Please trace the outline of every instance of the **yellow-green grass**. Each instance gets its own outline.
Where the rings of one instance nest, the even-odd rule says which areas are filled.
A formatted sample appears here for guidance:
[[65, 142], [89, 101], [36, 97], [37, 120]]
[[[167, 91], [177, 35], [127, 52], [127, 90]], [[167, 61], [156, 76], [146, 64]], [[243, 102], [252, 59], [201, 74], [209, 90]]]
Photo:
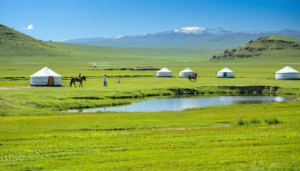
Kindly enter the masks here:
[[268, 37], [268, 40], [281, 40], [292, 41], [300, 44], [300, 39], [296, 39], [288, 37], [276, 35], [270, 35], [272, 36]]
[[[5, 78], [8, 77], [26, 77], [18, 79], [25, 79], [29, 80], [30, 76], [46, 66], [64, 77], [76, 77], [80, 73], [86, 76], [91, 78], [96, 77], [101, 77], [105, 74], [109, 77], [145, 76], [150, 76], [155, 77], [157, 71], [154, 70], [142, 71], [129, 70], [130, 66], [119, 66], [115, 67], [113, 66], [107, 67], [93, 68], [89, 68], [89, 64], [76, 65], [72, 64], [15, 64], [11, 63], [11, 64], [2, 65], [0, 75], [0, 80], [9, 80], [13, 78]], [[181, 63], [180, 66], [165, 66], [173, 72], [173, 77], [179, 77], [179, 72], [187, 67], [191, 69], [197, 73], [199, 77], [217, 77], [217, 72], [226, 67], [227, 67], [233, 71], [236, 79], [245, 78], [266, 78], [270, 76], [270, 78], [275, 78], [274, 73], [279, 70], [286, 66], [290, 66], [296, 70], [300, 71], [300, 65], [296, 64], [263, 64], [259, 65], [253, 64], [241, 64], [237, 65], [231, 64], [204, 64], [196, 66], [191, 64], [187, 64]], [[159, 68], [163, 68], [163, 66], [155, 66]], [[121, 70], [122, 68], [127, 70]]]
[[[278, 103], [259, 105], [212, 107], [194, 110], [189, 110], [174, 112], [132, 113], [114, 113], [80, 114], [57, 116], [34, 116], [0, 117], [0, 167], [4, 170], [297, 170], [300, 166], [300, 132], [299, 128], [300, 118], [300, 102], [283, 102]], [[276, 118], [281, 122], [279, 124], [269, 125], [263, 119]], [[239, 118], [249, 122], [243, 126], [237, 124]], [[261, 121], [261, 123], [250, 123], [251, 117]]]

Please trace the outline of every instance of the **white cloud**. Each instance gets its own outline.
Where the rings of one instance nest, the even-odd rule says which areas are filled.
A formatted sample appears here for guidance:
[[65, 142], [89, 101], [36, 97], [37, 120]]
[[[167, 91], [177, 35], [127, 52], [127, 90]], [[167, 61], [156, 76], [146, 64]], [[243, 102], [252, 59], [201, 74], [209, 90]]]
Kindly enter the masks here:
[[68, 39], [63, 39], [62, 42], [67, 40]]
[[30, 30], [34, 29], [34, 26], [32, 24], [30, 25], [26, 28], [25, 26], [23, 29], [27, 29]]

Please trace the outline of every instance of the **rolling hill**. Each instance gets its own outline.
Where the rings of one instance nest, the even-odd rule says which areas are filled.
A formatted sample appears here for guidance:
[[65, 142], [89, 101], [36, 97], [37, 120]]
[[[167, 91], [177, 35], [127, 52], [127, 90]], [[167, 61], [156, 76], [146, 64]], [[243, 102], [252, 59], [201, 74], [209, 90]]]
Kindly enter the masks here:
[[[221, 61], [225, 62], [240, 61], [255, 63], [259, 62], [278, 63], [287, 62], [299, 63], [300, 59], [300, 40], [281, 36], [266, 36], [250, 42], [242, 46], [241, 43], [228, 43], [228, 39], [243, 41], [249, 36], [243, 37], [247, 34], [243, 33], [225, 34], [221, 35], [225, 39], [215, 39], [215, 41], [210, 42], [207, 34], [197, 34], [197, 36], [203, 37], [202, 41], [207, 47], [202, 49], [201, 46], [193, 46], [196, 48], [180, 47], [173, 48], [167, 47], [111, 47], [84, 45], [68, 43], [48, 42], [44, 42], [14, 30], [4, 25], [0, 25], [0, 52], [1, 62], [25, 62], [56, 63], [67, 64], [96, 63], [100, 65], [113, 65], [127, 63], [142, 65], [147, 65], [173, 63], [174, 65], [179, 62], [199, 64], [210, 58], [210, 62], [216, 62]], [[241, 47], [226, 50], [219, 47], [234, 46], [240, 46]], [[173, 37], [175, 43], [177, 39], [176, 36], [180, 36], [185, 37], [184, 33], [180, 33]], [[191, 40], [195, 34], [189, 34]], [[186, 40], [186, 46], [188, 46], [190, 40]], [[256, 35], [251, 38], [255, 38]]]
[[[176, 64], [180, 61], [185, 61], [185, 63], [192, 61], [207, 61], [208, 58], [215, 53], [220, 53], [225, 49], [201, 49], [197, 48], [193, 49], [187, 48], [159, 48], [137, 47], [111, 47], [101, 46], [81, 45], [77, 44], [41, 41], [17, 31], [4, 25], [0, 25], [0, 68], [2, 69], [11, 65], [14, 64], [24, 67], [35, 67], [39, 65], [44, 68], [46, 63], [47, 66], [60, 65], [64, 66], [69, 65], [80, 65], [88, 66], [93, 63], [104, 66], [111, 65], [144, 65], [170, 63]], [[183, 55], [185, 58], [181, 59]]]
[[39, 55], [48, 56], [56, 56], [61, 55], [69, 53], [68, 52], [57, 48], [46, 43], [29, 36], [22, 33], [14, 30], [4, 25], [0, 24], [0, 56], [4, 57], [15, 56], [35, 56]]
[[244, 59], [262, 61], [274, 62], [278, 61], [287, 62], [300, 62], [300, 40], [287, 37], [283, 36], [278, 36], [272, 35], [268, 36], [261, 37], [256, 40], [251, 40], [246, 44], [242, 46], [235, 48], [231, 49], [227, 49], [222, 53], [218, 55], [214, 55], [209, 59], [212, 61], [220, 61]]

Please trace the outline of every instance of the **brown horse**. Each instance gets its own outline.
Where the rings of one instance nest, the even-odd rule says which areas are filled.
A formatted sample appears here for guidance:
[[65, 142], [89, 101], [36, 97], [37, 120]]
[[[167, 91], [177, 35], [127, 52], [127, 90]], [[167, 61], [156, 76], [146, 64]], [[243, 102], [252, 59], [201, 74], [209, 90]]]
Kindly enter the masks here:
[[84, 75], [83, 77], [81, 77], [80, 81], [78, 81], [78, 77], [72, 78], [70, 82], [70, 87], [72, 87], [72, 82], [76, 88], [75, 82], [80, 82], [79, 88], [81, 84], [82, 88], [83, 87], [82, 82], [83, 80], [86, 81], [86, 79]]
[[[197, 78], [197, 73], [195, 73], [195, 78], [193, 75], [189, 75], [188, 78], [191, 82], [195, 82], [196, 84]], [[192, 79], [195, 79], [195, 81], [192, 81]]]

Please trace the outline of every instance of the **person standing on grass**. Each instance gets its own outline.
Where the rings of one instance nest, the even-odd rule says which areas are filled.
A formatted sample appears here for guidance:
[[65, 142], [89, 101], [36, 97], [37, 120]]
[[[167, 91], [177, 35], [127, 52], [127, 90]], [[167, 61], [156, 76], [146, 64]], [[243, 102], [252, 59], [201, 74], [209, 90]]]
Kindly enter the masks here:
[[105, 74], [103, 78], [104, 86], [107, 86], [106, 80], [106, 76]]

